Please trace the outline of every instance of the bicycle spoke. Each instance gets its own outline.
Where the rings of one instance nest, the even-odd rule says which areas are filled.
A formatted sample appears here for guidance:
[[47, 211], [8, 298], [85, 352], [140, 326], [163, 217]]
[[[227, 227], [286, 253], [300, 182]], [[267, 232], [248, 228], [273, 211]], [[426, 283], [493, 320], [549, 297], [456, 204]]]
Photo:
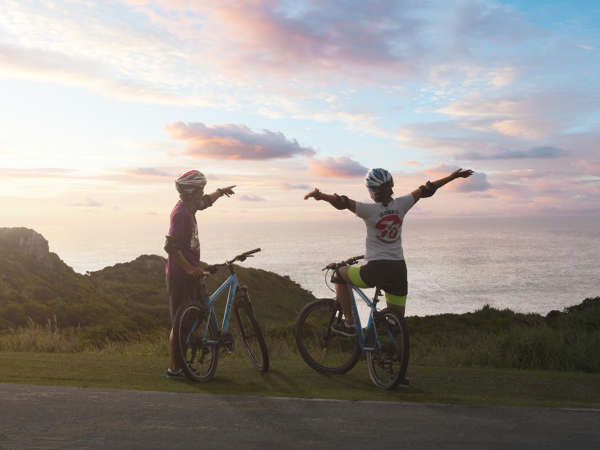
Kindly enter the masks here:
[[242, 341], [246, 349], [249, 358], [253, 365], [262, 372], [267, 371], [269, 367], [269, 360], [267, 348], [260, 327], [253, 314], [249, 299], [243, 297], [238, 300], [238, 303], [235, 308], [235, 314], [238, 324]]
[[404, 378], [408, 362], [408, 333], [405, 327], [403, 320], [389, 310], [383, 310], [377, 317], [375, 324], [379, 341], [379, 346], [374, 350], [367, 353], [367, 360], [370, 377], [377, 386], [386, 389], [392, 389]]
[[183, 306], [178, 312], [176, 317], [174, 330], [176, 347], [176, 357], [181, 367], [188, 378], [197, 381], [205, 381], [213, 377], [216, 368], [218, 354], [214, 345], [207, 343], [207, 341], [215, 339], [216, 333], [213, 325], [206, 326], [209, 316], [205, 307], [198, 304], [193, 303]]
[[298, 348], [302, 356], [309, 366], [318, 371], [329, 373], [343, 373], [351, 369], [357, 363], [360, 353], [357, 338], [345, 336], [332, 332], [332, 326], [337, 320], [341, 320], [341, 311], [338, 303], [333, 300], [319, 300], [306, 306], [301, 313], [296, 324], [295, 332]]

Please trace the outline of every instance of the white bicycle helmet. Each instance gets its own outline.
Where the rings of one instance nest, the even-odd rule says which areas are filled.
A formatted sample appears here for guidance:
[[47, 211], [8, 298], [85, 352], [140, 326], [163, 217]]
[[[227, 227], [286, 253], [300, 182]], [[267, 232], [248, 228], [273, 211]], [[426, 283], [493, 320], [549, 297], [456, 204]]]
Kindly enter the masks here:
[[176, 188], [179, 193], [183, 196], [187, 196], [192, 194], [198, 190], [203, 189], [206, 184], [206, 177], [202, 173], [197, 170], [190, 170], [179, 177], [175, 182]]
[[387, 170], [380, 168], [374, 168], [369, 171], [365, 179], [365, 183], [368, 189], [372, 191], [376, 191], [384, 185], [391, 187], [394, 185], [392, 176]]

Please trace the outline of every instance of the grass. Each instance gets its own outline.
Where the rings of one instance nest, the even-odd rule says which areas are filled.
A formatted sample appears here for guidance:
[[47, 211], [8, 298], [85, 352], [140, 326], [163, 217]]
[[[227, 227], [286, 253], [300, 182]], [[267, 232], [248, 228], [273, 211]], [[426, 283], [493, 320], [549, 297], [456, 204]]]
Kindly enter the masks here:
[[265, 328], [273, 369], [265, 374], [258, 373], [247, 360], [240, 341], [236, 340], [236, 352], [220, 360], [216, 378], [208, 383], [200, 384], [165, 379], [164, 374], [168, 360], [165, 330], [154, 330], [145, 335], [134, 334], [115, 340], [102, 333], [94, 339], [82, 328], [59, 328], [56, 318], [41, 326], [30, 319], [26, 327], [8, 330], [0, 335], [0, 382], [202, 393], [369, 400], [443, 402], [477, 404], [534, 405], [600, 408], [600, 296], [559, 312], [554, 310], [545, 317], [533, 314], [526, 315], [487, 307], [473, 313], [407, 318], [411, 338], [410, 387], [388, 392], [378, 390], [370, 381], [364, 361], [345, 376], [328, 377], [317, 374], [303, 362], [297, 352], [292, 331], [293, 325]]
[[271, 370], [264, 374], [257, 372], [247, 360], [236, 357], [220, 359], [215, 379], [207, 383], [198, 383], [166, 379], [164, 375], [168, 359], [164, 356], [106, 352], [42, 353], [0, 352], [0, 382], [27, 384], [127, 389], [189, 393], [232, 394], [242, 395], [392, 401], [439, 402], [447, 403], [517, 405], [535, 405], [569, 407], [600, 407], [600, 374], [504, 369], [470, 368], [449, 368], [410, 365], [408, 375], [411, 380], [410, 387], [388, 392], [377, 389], [370, 381], [365, 363], [361, 362], [347, 375], [327, 377], [314, 372], [297, 356], [286, 359], [273, 359]]

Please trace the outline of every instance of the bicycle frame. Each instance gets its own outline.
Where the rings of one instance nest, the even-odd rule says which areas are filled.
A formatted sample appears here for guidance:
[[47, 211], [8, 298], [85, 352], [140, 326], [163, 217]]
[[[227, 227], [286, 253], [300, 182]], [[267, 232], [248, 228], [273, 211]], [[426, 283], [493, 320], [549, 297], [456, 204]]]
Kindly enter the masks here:
[[[374, 328], [374, 315], [376, 311], [376, 301], [372, 301], [363, 293], [361, 289], [351, 284], [351, 294], [353, 314], [357, 323], [357, 332], [359, 345], [363, 351], [369, 351], [380, 350], [381, 346], [376, 326]], [[360, 298], [365, 302], [370, 309], [369, 318], [364, 333], [356, 305], [354, 293], [355, 291], [359, 294]], [[366, 341], [367, 337], [371, 331], [372, 327], [375, 337], [374, 342], [375, 346], [367, 346]]]
[[[206, 337], [208, 334], [209, 325], [211, 322], [215, 325], [217, 332], [227, 331], [229, 327], [229, 320], [232, 304], [239, 285], [239, 281], [237, 275], [233, 273], [207, 298], [206, 305], [209, 309], [209, 317], [206, 322], [203, 336]], [[227, 287], [229, 287], [222, 325], [220, 327], [219, 325], [215, 311], [212, 305]], [[211, 340], [207, 340], [206, 344], [219, 344], [219, 341]], [[195, 329], [195, 325], [192, 329], [192, 333]]]

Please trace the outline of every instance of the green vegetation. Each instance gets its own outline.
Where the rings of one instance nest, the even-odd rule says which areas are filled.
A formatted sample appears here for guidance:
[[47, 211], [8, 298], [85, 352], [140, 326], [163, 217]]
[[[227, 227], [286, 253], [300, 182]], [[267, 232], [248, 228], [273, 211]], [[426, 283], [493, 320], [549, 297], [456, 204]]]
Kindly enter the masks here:
[[[144, 255], [131, 262], [117, 265], [84, 275], [75, 272], [48, 250], [48, 244], [41, 235], [23, 228], [0, 229], [0, 352], [101, 353], [166, 358], [166, 335], [168, 327], [168, 313], [164, 280], [164, 257]], [[581, 304], [545, 315], [523, 314], [487, 307], [472, 313], [406, 318], [411, 337], [411, 361], [409, 367], [478, 367], [600, 372], [600, 297], [585, 299]], [[259, 321], [263, 327], [273, 360], [298, 358], [293, 335], [293, 324], [302, 305], [315, 299], [311, 294], [289, 279], [267, 271], [238, 267], [241, 282], [248, 285]], [[209, 279], [209, 290], [213, 290], [228, 275], [223, 270]], [[243, 359], [238, 346], [236, 353], [230, 360]], [[217, 303], [220, 315], [225, 303], [223, 299]]]
[[[49, 335], [57, 345], [35, 344], [45, 348], [54, 348], [58, 351], [59, 334], [67, 340], [76, 339], [78, 345], [66, 345], [73, 350], [94, 347], [101, 348], [113, 342], [135, 340], [141, 335], [151, 335], [168, 327], [169, 319], [164, 271], [165, 259], [155, 255], [144, 255], [128, 263], [120, 264], [83, 275], [76, 273], [55, 254], [48, 252], [48, 242], [35, 231], [23, 228], [0, 228], [0, 337], [0, 342], [13, 339], [10, 334], [31, 334], [36, 326], [55, 330]], [[294, 318], [305, 303], [315, 299], [312, 295], [287, 277], [261, 270], [235, 266], [241, 282], [247, 285], [261, 324], [267, 328], [293, 322]], [[213, 290], [229, 275], [222, 269], [208, 280], [208, 290]], [[217, 311], [221, 314], [225, 304], [224, 297], [217, 302]], [[0, 344], [0, 348], [6, 348], [6, 343]]]
[[272, 369], [262, 375], [245, 359], [222, 357], [215, 379], [207, 383], [194, 383], [183, 380], [168, 380], [164, 375], [168, 358], [164, 356], [133, 354], [112, 351], [65, 354], [0, 352], [0, 382], [109, 388], [151, 390], [190, 393], [233, 394], [287, 397], [328, 398], [355, 400], [408, 401], [477, 404], [534, 405], [570, 407], [600, 407], [600, 374], [573, 373], [506, 369], [452, 368], [410, 366], [408, 374], [411, 380], [410, 387], [389, 392], [376, 389], [370, 381], [364, 361], [346, 375], [328, 377], [316, 373], [297, 357], [292, 356], [285, 359], [274, 359]]
[[566, 308], [563, 312], [553, 311], [544, 317], [537, 314], [518, 314], [507, 309], [501, 311], [487, 306], [477, 312], [462, 314], [448, 314], [424, 317], [408, 317], [407, 322], [411, 337], [411, 363], [452, 367], [500, 367], [526, 369], [544, 369], [570, 371], [600, 372], [600, 297], [585, 299], [581, 304]]

